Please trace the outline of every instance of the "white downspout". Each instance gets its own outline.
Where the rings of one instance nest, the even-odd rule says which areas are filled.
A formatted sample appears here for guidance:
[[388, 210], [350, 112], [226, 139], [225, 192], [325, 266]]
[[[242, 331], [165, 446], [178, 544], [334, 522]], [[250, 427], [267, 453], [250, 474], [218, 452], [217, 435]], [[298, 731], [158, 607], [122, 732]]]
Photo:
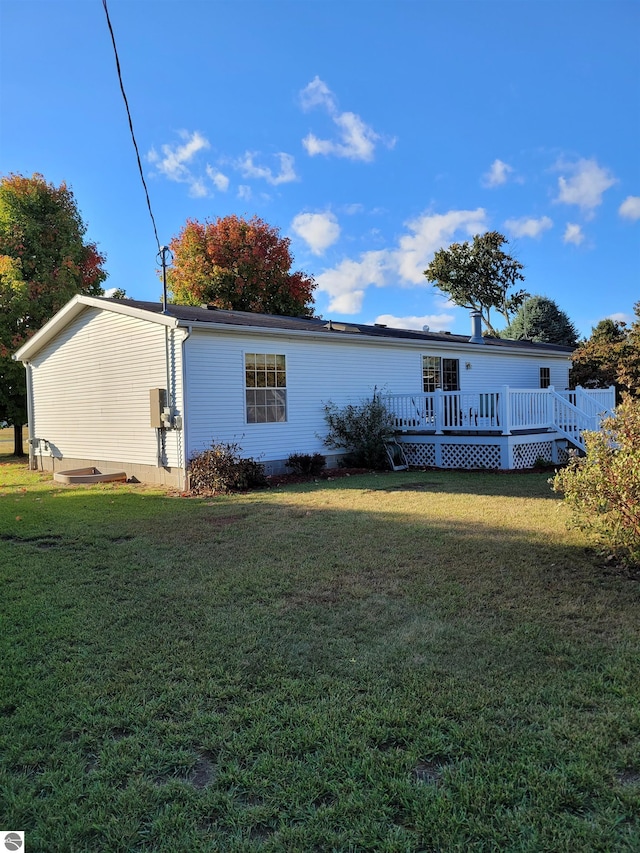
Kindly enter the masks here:
[[183, 451], [182, 465], [184, 474], [183, 491], [187, 491], [189, 486], [187, 469], [189, 456], [188, 449], [188, 434], [187, 425], [188, 421], [187, 402], [188, 391], [187, 352], [185, 344], [192, 334], [193, 327], [190, 325], [186, 327], [186, 333], [183, 337], [182, 342], [182, 453]]
[[24, 362], [24, 366], [26, 371], [26, 386], [27, 408], [28, 432], [29, 456], [29, 470], [37, 470], [37, 460], [35, 450], [35, 434], [34, 413], [32, 383], [32, 368], [30, 362]]

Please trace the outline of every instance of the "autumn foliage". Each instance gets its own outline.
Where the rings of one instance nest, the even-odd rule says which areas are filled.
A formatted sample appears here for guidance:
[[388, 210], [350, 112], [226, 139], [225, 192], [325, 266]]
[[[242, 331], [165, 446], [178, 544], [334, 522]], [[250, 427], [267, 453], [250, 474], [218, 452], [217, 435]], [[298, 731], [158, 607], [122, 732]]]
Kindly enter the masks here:
[[16, 173], [0, 178], [0, 419], [19, 427], [26, 422], [24, 368], [11, 360], [11, 355], [64, 305], [76, 292], [99, 296], [103, 291], [101, 285], [107, 276], [102, 267], [105, 259], [94, 243], [84, 241], [86, 227], [78, 211], [73, 193], [64, 182], [57, 187], [37, 173], [28, 178]]
[[279, 230], [255, 216], [247, 221], [234, 214], [202, 223], [191, 219], [170, 245], [174, 260], [167, 277], [173, 303], [195, 305], [208, 304], [221, 309], [294, 316], [311, 316], [312, 295], [316, 285], [313, 278], [300, 271], [292, 272], [293, 258], [290, 251], [290, 240], [280, 236]]
[[552, 482], [555, 491], [562, 492], [571, 511], [573, 521], [579, 528], [589, 531], [605, 550], [616, 555], [624, 562], [634, 566], [640, 566], [640, 399], [628, 395], [617, 408], [614, 416], [604, 421], [602, 432], [585, 433], [587, 450], [585, 458], [574, 458], [566, 468], [558, 472]]
[[625, 323], [606, 319], [600, 322], [593, 330], [590, 338], [582, 342], [572, 355], [573, 366], [571, 376], [573, 386], [580, 385], [587, 387], [607, 387], [615, 384], [620, 394], [625, 392], [640, 398], [640, 301], [634, 305], [635, 319], [629, 327]]
[[74, 295], [79, 292], [94, 295], [103, 294], [101, 284], [108, 277], [102, 266], [105, 259], [94, 244], [83, 240], [87, 228], [80, 216], [73, 193], [63, 181], [59, 187], [47, 182], [43, 176], [37, 173], [28, 178], [14, 173], [0, 180], [0, 255], [12, 259], [21, 279], [26, 285], [29, 309], [20, 319], [19, 344], [36, 331]]

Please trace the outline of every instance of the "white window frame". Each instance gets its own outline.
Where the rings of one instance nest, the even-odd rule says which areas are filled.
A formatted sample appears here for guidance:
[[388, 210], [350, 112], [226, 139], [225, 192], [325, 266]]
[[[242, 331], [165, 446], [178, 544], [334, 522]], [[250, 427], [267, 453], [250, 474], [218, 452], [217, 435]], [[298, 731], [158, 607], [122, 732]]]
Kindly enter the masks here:
[[287, 423], [286, 355], [278, 353], [267, 353], [245, 352], [243, 356], [244, 368], [245, 423], [250, 424]]
[[[423, 354], [421, 359], [422, 377], [422, 387], [424, 393], [432, 393], [436, 390], [443, 389], [444, 381], [444, 361], [456, 362], [457, 388], [451, 388], [446, 390], [456, 391], [460, 390], [460, 358], [443, 357], [439, 355]], [[432, 370], [437, 369], [437, 377], [433, 388], [428, 391], [425, 387], [426, 372], [425, 363], [427, 359], [438, 363], [430, 365]]]

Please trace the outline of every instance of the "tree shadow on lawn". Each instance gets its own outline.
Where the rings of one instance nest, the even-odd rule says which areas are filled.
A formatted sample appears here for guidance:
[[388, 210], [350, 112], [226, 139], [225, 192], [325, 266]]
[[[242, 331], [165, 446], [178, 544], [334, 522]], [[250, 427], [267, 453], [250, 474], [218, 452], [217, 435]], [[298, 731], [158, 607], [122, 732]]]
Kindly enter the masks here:
[[312, 486], [316, 488], [329, 488], [378, 491], [439, 492], [457, 494], [473, 494], [490, 496], [547, 498], [556, 501], [560, 500], [558, 494], [553, 492], [549, 480], [555, 475], [555, 469], [522, 471], [449, 470], [437, 469], [416, 469], [404, 472], [380, 471], [345, 473], [340, 468], [325, 472], [322, 478], [306, 478], [282, 476], [277, 478], [270, 478], [273, 488], [280, 489]]
[[409, 595], [449, 606], [517, 614], [519, 608], [575, 626], [589, 623], [592, 602], [597, 602], [593, 629], [609, 633], [608, 622], [632, 627], [621, 612], [616, 622], [608, 614], [638, 608], [640, 586], [598, 555], [579, 531], [566, 531], [563, 519], [545, 505], [521, 508], [519, 517], [499, 509], [491, 520], [484, 516], [486, 500], [462, 502], [461, 514], [448, 516], [448, 505], [435, 506], [430, 495], [416, 494], [410, 505], [404, 506], [395, 489], [362, 490], [362, 505], [351, 491], [345, 504], [326, 502], [318, 492], [235, 495], [203, 500], [178, 501], [155, 494], [119, 494], [118, 488], [103, 492], [94, 489], [66, 491], [58, 506], [67, 505], [59, 527], [48, 518], [46, 531], [13, 523], [0, 543], [0, 548], [28, 549], [30, 564], [55, 558], [75, 564], [83, 586], [91, 583], [92, 569], [100, 569], [100, 586], [171, 587], [172, 593], [199, 609], [198, 595], [216, 601], [216, 605], [257, 595], [266, 602], [282, 599], [292, 605], [334, 606], [339, 600], [396, 599]]
[[[536, 827], [564, 796], [597, 795], [604, 803], [598, 825], [609, 826], [611, 815], [624, 814], [618, 790], [624, 782], [633, 792], [638, 768], [632, 756], [640, 615], [640, 587], [609, 576], [576, 532], [565, 538], [552, 506], [545, 503], [529, 524], [501, 512], [482, 522], [483, 491], [456, 503], [473, 510], [473, 517], [428, 514], [437, 498], [417, 491], [409, 508], [387, 483], [423, 481], [410, 471], [404, 478], [386, 477], [384, 493], [342, 481], [349, 494], [265, 493], [186, 501], [131, 491], [130, 487], [67, 489], [24, 529], [17, 524], [0, 543], [6, 606], [21, 616], [10, 624], [5, 644], [16, 663], [16, 695], [29, 704], [29, 715], [7, 705], [7, 719], [22, 739], [12, 772], [24, 802], [32, 803], [57, 761], [68, 761], [67, 777], [81, 785], [82, 819], [93, 820], [97, 801], [109, 818], [144, 793], [144, 814], [162, 815], [169, 798], [188, 788], [227, 804], [240, 784], [251, 798], [268, 795], [277, 818], [311, 824], [315, 813], [299, 809], [290, 783], [307, 785], [309, 803], [323, 788], [349, 798], [357, 788], [353, 809], [386, 824], [381, 804], [410, 803], [410, 819], [443, 820], [435, 796], [458, 805], [461, 822], [473, 807], [476, 840], [483, 815], [503, 814], [505, 784], [524, 825]], [[52, 786], [37, 826], [55, 821], [71, 795]], [[458, 824], [450, 849], [467, 849]], [[523, 837], [519, 825], [501, 846], [517, 845]], [[618, 770], [618, 788], [610, 792], [605, 779]], [[204, 813], [190, 801], [183, 807], [189, 816]], [[238, 808], [229, 820], [254, 820]], [[220, 830], [227, 843], [238, 827]], [[26, 650], [34, 666], [19, 667]], [[75, 739], [66, 743], [59, 730], [70, 732]], [[56, 527], [43, 548], [43, 532]]]

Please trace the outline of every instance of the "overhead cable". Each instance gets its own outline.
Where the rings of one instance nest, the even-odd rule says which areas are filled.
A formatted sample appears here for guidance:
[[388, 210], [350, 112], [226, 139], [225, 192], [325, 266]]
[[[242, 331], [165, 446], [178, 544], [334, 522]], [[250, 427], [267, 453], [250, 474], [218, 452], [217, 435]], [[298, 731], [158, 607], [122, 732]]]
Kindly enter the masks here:
[[106, 0], [102, 0], [103, 5], [112, 42], [114, 52], [118, 78], [128, 118], [129, 126], [134, 147], [141, 179], [145, 194], [148, 208], [152, 223], [155, 237], [159, 252], [163, 249], [160, 245], [155, 219], [153, 214], [149, 195], [144, 175], [140, 156], [135, 136], [130, 110], [122, 78], [121, 70], [115, 38], [109, 15]]

